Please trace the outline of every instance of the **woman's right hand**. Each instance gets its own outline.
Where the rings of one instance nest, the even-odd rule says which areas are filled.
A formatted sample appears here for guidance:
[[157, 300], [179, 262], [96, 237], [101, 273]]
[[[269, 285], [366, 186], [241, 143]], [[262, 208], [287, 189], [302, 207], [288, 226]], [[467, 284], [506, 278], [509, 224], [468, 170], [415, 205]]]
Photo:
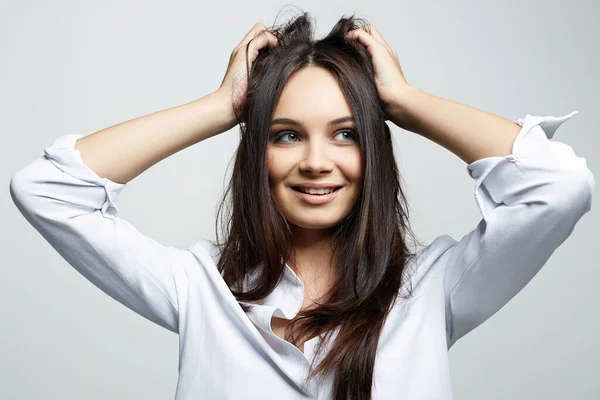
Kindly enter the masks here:
[[[254, 26], [234, 49], [230, 57], [226, 73], [217, 92], [221, 93], [224, 97], [229, 102], [233, 112], [232, 115], [237, 115], [244, 102], [248, 84], [247, 79], [247, 67], [249, 72], [253, 63], [261, 49], [268, 45], [274, 46], [278, 46], [278, 40], [271, 30], [262, 23], [258, 22]], [[246, 50], [248, 53], [248, 68], [246, 65]], [[238, 122], [236, 118], [236, 121], [232, 121], [234, 127]], [[250, 41], [247, 51], [246, 48]]]

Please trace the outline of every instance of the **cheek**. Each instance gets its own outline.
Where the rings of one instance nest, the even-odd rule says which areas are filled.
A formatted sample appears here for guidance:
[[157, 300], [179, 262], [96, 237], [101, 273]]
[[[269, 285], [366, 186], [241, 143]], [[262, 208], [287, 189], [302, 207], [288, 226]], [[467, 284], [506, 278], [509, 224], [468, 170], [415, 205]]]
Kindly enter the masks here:
[[268, 155], [268, 161], [269, 181], [272, 188], [280, 184], [286, 177], [290, 171], [290, 166], [289, 159], [286, 163], [286, 158], [278, 152], [273, 150], [269, 150]]
[[360, 179], [362, 176], [362, 164], [360, 158], [353, 166], [352, 170], [353, 176], [356, 180], [360, 180]]
[[362, 174], [362, 162], [361, 155], [360, 151], [356, 150], [351, 154], [347, 154], [344, 160], [344, 171], [347, 177], [352, 180], [357, 181], [361, 180]]

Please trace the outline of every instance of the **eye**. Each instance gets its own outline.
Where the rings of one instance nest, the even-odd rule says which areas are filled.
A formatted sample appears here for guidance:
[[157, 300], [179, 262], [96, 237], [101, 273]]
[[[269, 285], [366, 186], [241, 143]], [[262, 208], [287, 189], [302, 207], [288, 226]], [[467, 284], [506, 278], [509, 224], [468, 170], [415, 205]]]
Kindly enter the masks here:
[[[299, 140], [298, 134], [292, 131], [284, 131], [273, 135], [270, 141], [277, 142], [285, 142], [289, 143], [291, 142], [295, 142]], [[347, 129], [339, 132], [334, 136], [336, 137], [343, 134], [345, 134], [341, 137], [345, 138], [340, 141], [352, 140], [353, 141], [357, 141], [357, 137], [356, 133], [352, 130]], [[290, 140], [281, 139], [286, 137]]]
[[280, 139], [287, 136], [292, 138], [291, 142], [292, 142], [297, 141], [292, 139], [297, 139], [297, 134], [293, 132], [285, 132], [281, 135], [277, 134], [273, 136], [272, 141], [277, 142], [289, 142], [291, 141], [286, 140], [282, 140]]
[[345, 137], [355, 141], [357, 140], [357, 137], [354, 131], [350, 130], [345, 130], [337, 133], [336, 136], [340, 135], [341, 134], [346, 134]]

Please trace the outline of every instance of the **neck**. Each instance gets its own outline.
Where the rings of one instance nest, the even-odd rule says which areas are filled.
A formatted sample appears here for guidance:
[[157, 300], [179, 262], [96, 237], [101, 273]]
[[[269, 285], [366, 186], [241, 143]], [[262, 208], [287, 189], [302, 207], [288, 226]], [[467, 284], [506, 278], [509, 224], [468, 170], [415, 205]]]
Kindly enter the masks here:
[[292, 238], [294, 246], [297, 250], [307, 249], [312, 250], [328, 248], [330, 239], [333, 232], [333, 228], [323, 229], [308, 229], [296, 226], [297, 225], [291, 225]]
[[303, 282], [305, 286], [305, 290], [314, 295], [320, 293], [329, 283], [333, 276], [333, 267], [330, 263], [332, 252], [330, 239], [334, 229], [307, 229], [292, 225], [292, 238], [294, 245], [295, 259], [290, 261], [289, 265]]

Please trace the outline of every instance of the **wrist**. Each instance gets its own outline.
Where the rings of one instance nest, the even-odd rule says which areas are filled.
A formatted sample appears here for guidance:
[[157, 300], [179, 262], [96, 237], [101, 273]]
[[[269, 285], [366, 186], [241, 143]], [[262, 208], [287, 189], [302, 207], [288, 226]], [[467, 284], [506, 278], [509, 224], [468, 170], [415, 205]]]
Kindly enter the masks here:
[[219, 106], [219, 119], [220, 117], [223, 132], [228, 130], [234, 127], [238, 124], [237, 117], [235, 114], [229, 92], [221, 89], [218, 89], [209, 95]]
[[403, 129], [410, 130], [412, 123], [410, 111], [410, 107], [417, 98], [427, 93], [418, 88], [407, 84], [395, 91], [395, 96], [390, 102], [387, 111], [389, 119], [392, 122]]

